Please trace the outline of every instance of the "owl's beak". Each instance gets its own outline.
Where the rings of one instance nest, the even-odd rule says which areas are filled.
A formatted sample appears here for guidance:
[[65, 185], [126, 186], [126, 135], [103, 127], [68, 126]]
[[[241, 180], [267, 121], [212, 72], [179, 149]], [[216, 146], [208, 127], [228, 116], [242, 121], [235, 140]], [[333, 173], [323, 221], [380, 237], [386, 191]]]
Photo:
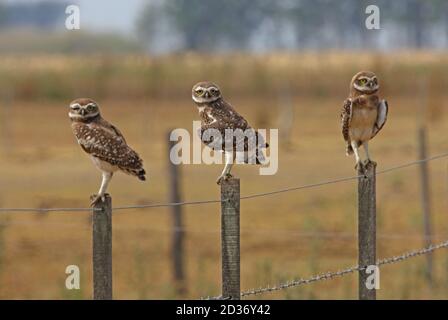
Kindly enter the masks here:
[[208, 91], [206, 91], [205, 94], [205, 98], [210, 98], [210, 95]]
[[80, 112], [82, 116], [85, 116], [87, 112], [86, 111], [85, 109], [81, 109]]

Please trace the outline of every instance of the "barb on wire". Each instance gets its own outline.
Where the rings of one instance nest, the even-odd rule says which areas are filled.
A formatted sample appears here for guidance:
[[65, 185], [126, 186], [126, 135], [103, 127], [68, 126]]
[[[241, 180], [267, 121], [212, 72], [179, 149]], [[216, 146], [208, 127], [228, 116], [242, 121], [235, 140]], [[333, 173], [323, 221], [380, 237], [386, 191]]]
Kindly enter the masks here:
[[[294, 280], [283, 283], [276, 286], [248, 290], [241, 292], [241, 297], [253, 295], [257, 295], [281, 290], [302, 285], [325, 280], [329, 280], [334, 278], [343, 276], [354, 272], [363, 270], [367, 268], [367, 266], [358, 266], [360, 265], [348, 268], [334, 272], [330, 272], [314, 276], [309, 278], [303, 279]], [[376, 265], [378, 266], [400, 262], [408, 259], [414, 257], [426, 254], [442, 248], [448, 248], [448, 240], [438, 244], [429, 246], [425, 248], [419, 250], [415, 250], [404, 253], [401, 255], [383, 259], [377, 261]]]
[[[245, 200], [250, 199], [283, 193], [305, 189], [308, 189], [333, 184], [357, 179], [362, 177], [358, 175], [334, 179], [333, 179], [317, 183], [285, 188], [277, 190], [249, 195], [240, 197], [241, 200]], [[134, 205], [114, 207], [113, 211], [122, 210], [154, 208], [193, 205], [205, 204], [220, 203], [220, 199], [212, 200], [189, 201], [174, 203], [159, 203], [139, 205]], [[39, 212], [43, 213], [52, 212], [81, 212], [92, 211], [92, 208], [0, 208], [0, 212]], [[414, 161], [404, 164], [378, 171], [377, 175], [386, 173], [419, 164], [448, 157], [448, 152], [424, 159]]]

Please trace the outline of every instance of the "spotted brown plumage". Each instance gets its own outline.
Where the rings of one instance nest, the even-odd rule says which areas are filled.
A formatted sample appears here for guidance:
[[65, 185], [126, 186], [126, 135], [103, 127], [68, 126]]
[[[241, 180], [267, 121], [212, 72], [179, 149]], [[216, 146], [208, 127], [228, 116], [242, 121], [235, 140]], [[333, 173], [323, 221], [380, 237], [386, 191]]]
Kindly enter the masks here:
[[358, 151], [359, 146], [364, 146], [368, 162], [371, 161], [368, 149], [368, 142], [376, 136], [383, 127], [387, 119], [388, 109], [388, 105], [386, 101], [380, 99], [378, 95], [379, 85], [377, 76], [373, 72], [363, 71], [356, 74], [352, 79], [350, 87], [350, 95], [344, 102], [341, 114], [341, 126], [343, 138], [346, 143], [346, 151], [347, 155], [355, 154], [357, 167], [361, 162]]
[[94, 121], [87, 123], [77, 121], [72, 123], [72, 128], [79, 144], [86, 153], [108, 163], [129, 174], [136, 176], [141, 180], [145, 180], [142, 160], [136, 152], [127, 145], [123, 136], [118, 129], [105, 120], [101, 118]]
[[351, 116], [351, 100], [349, 99], [345, 99], [341, 114], [341, 124], [343, 137], [347, 144], [346, 149], [346, 154], [349, 155], [353, 154], [353, 150], [350, 144], [349, 127]]
[[[214, 149], [227, 150], [226, 143], [227, 142], [227, 146], [232, 146], [231, 150], [236, 151], [240, 141], [245, 144], [240, 144], [241, 151], [249, 151], [250, 139], [253, 133], [253, 139], [256, 139], [255, 144], [264, 148], [269, 146], [264, 141], [263, 137], [255, 130], [252, 129], [244, 118], [236, 112], [230, 104], [225, 102], [223, 99], [219, 99], [219, 100], [212, 102], [199, 112], [201, 119], [201, 130], [200, 135], [202, 142]], [[214, 129], [218, 130], [222, 137], [226, 137], [226, 130], [230, 129], [233, 130], [239, 130], [248, 132], [249, 137], [246, 137], [243, 141], [234, 137], [233, 142], [227, 141], [223, 139], [222, 143], [218, 146], [213, 145], [212, 139], [206, 139], [204, 133], [210, 129]]]
[[[261, 164], [265, 160], [262, 149], [269, 147], [262, 135], [252, 128], [244, 118], [227, 102], [222, 98], [221, 91], [217, 85], [211, 82], [199, 82], [192, 88], [192, 98], [198, 107], [199, 115], [201, 119], [201, 126], [199, 134], [203, 143], [215, 150], [223, 151], [226, 157], [226, 164], [224, 169], [217, 181], [219, 185], [221, 180], [230, 177], [230, 170], [238, 152], [244, 153], [243, 159], [242, 163]], [[236, 136], [231, 136], [229, 141], [229, 134], [225, 135], [228, 130], [233, 130]], [[214, 132], [219, 133], [219, 140], [216, 142]]]
[[121, 132], [113, 125], [102, 118], [100, 114], [98, 105], [94, 100], [83, 98], [73, 101], [70, 105], [70, 109], [69, 116], [72, 122], [71, 126], [78, 143], [81, 147], [91, 158], [96, 166], [103, 174], [103, 180], [98, 195], [95, 195], [92, 204], [103, 198], [110, 180], [115, 171], [120, 171], [137, 177], [141, 180], [145, 180], [145, 171], [143, 167], [143, 162], [137, 153], [127, 144], [125, 139]]

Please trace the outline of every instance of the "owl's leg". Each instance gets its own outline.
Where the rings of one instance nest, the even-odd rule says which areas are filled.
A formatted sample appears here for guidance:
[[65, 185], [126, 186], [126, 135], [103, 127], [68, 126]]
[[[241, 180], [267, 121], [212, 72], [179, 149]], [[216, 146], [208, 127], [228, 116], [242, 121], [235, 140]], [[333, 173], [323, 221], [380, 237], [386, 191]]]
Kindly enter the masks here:
[[92, 195], [91, 197], [92, 203], [91, 201], [91, 206], [92, 206], [98, 202], [99, 200], [104, 201], [105, 201], [105, 196], [107, 188], [109, 183], [112, 178], [113, 174], [112, 172], [107, 172], [103, 171], [102, 174], [102, 182], [99, 191], [97, 195]]
[[367, 167], [373, 164], [376, 165], [376, 163], [375, 162], [371, 160], [368, 147], [368, 143], [367, 141], [363, 143], [364, 147], [364, 148], [366, 155], [367, 158], [364, 165], [366, 166], [364, 167]]
[[355, 155], [356, 162], [355, 169], [356, 169], [361, 165], [361, 160], [359, 155], [358, 144], [357, 145], [356, 141], [351, 141], [351, 145]]
[[366, 155], [366, 163], [370, 163], [371, 161], [371, 160], [368, 147], [368, 141], [365, 141], [363, 144]]
[[363, 144], [364, 149], [366, 154], [367, 160], [370, 160], [370, 158], [368, 146], [368, 141], [365, 141]]
[[223, 181], [221, 180], [225, 180], [225, 181], [232, 177], [232, 176], [230, 173], [233, 164], [234, 158], [234, 153], [231, 151], [225, 151], [225, 166], [221, 174], [216, 181], [218, 185]]

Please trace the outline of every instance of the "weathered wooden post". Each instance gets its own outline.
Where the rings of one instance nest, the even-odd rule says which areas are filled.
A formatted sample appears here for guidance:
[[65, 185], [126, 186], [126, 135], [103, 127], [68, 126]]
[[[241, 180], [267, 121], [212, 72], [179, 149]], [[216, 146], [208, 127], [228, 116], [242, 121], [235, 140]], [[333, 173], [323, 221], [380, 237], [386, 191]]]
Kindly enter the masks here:
[[93, 208], [93, 291], [93, 300], [112, 300], [112, 201], [110, 196], [106, 193], [105, 201], [99, 201]]
[[235, 178], [230, 178], [229, 180], [221, 182], [221, 234], [222, 256], [222, 297], [236, 300], [240, 300], [240, 180]]
[[[171, 206], [173, 223], [172, 238], [172, 247], [171, 251], [173, 264], [173, 277], [176, 283], [178, 294], [184, 294], [186, 290], [184, 280], [184, 267], [183, 263], [184, 235], [182, 213], [182, 207], [178, 205], [176, 206]], [[170, 140], [170, 132], [168, 135], [168, 150], [169, 164], [170, 186], [170, 203], [181, 203], [180, 180], [180, 176], [179, 167], [172, 162], [170, 156], [170, 151], [176, 142]]]
[[[359, 251], [358, 263], [360, 267], [365, 267], [376, 264], [376, 163], [371, 162], [366, 165], [360, 166], [358, 169], [358, 174], [360, 177], [358, 179], [358, 253]], [[359, 300], [376, 300], [376, 289], [369, 289], [366, 284], [367, 279], [369, 276], [365, 269], [359, 270]]]
[[[425, 247], [429, 247], [432, 243], [432, 234], [431, 211], [429, 173], [428, 162], [421, 162], [419, 168], [420, 166], [421, 193], [422, 209], [423, 213], [424, 233], [424, 237]], [[427, 144], [426, 127], [422, 125], [419, 129], [418, 134], [419, 160], [427, 159]], [[426, 255], [427, 265], [425, 272], [426, 277], [430, 285], [432, 285], [433, 259], [433, 256], [430, 252]]]

